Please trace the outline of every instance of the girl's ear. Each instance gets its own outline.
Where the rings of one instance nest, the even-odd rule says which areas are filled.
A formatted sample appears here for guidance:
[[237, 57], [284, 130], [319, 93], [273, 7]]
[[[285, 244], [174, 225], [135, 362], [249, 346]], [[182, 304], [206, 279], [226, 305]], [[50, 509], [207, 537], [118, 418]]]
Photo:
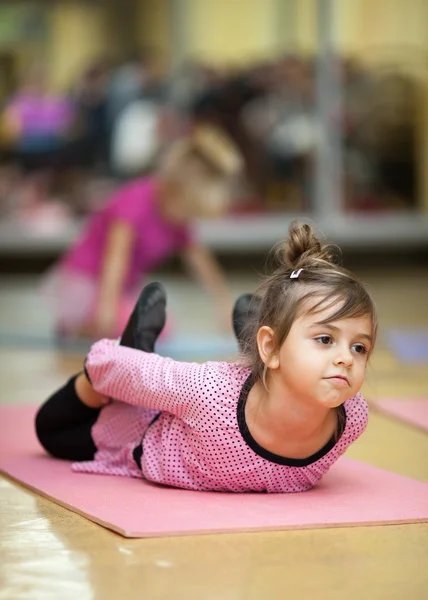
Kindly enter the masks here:
[[275, 344], [275, 335], [273, 329], [267, 326], [261, 326], [257, 333], [257, 345], [260, 356], [264, 364], [270, 369], [277, 369], [279, 366], [279, 359]]

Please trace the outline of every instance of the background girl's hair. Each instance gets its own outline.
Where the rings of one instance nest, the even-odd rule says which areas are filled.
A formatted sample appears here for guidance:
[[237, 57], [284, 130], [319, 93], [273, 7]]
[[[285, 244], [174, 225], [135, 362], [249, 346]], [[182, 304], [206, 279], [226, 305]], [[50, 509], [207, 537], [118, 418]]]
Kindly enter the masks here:
[[176, 191], [180, 189], [184, 196], [191, 205], [190, 210], [192, 215], [206, 218], [217, 217], [225, 213], [230, 207], [235, 198], [243, 163], [240, 153], [230, 139], [218, 129], [211, 127], [198, 127], [193, 133], [186, 138], [176, 142], [168, 149], [160, 161], [158, 171], [159, 178]]
[[[359, 278], [340, 265], [340, 250], [335, 246], [320, 241], [310, 225], [294, 221], [289, 225], [289, 238], [275, 247], [273, 255], [276, 265], [274, 272], [266, 278], [254, 295], [249, 314], [254, 316], [248, 320], [244, 334], [242, 358], [253, 373], [256, 380], [260, 380], [266, 385], [268, 372], [259, 354], [257, 344], [257, 331], [262, 326], [272, 327], [275, 335], [273, 352], [278, 351], [288, 334], [295, 319], [303, 313], [315, 313], [332, 308], [328, 321], [369, 315], [372, 322], [372, 342], [370, 354], [373, 350], [377, 329], [377, 319], [375, 305], [366, 288]], [[290, 278], [291, 273], [298, 269], [303, 269], [297, 278]]]
[[169, 178], [180, 177], [183, 167], [189, 163], [198, 163], [204, 167], [206, 173], [213, 178], [230, 178], [238, 176], [241, 172], [243, 167], [243, 159], [238, 149], [229, 137], [217, 128], [211, 126], [197, 127], [194, 132], [187, 137], [177, 141], [168, 149], [160, 160], [159, 171], [160, 175]]
[[193, 133], [190, 138], [190, 144], [194, 152], [198, 154], [218, 170], [222, 174], [226, 176], [234, 176], [240, 173], [243, 167], [243, 159], [237, 147], [227, 135], [217, 128], [210, 126], [198, 127]]

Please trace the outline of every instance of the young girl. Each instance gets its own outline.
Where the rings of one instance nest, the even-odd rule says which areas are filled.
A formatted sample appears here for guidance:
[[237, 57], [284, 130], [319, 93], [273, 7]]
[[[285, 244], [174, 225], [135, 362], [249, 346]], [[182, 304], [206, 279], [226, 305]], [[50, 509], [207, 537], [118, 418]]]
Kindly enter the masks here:
[[219, 266], [209, 251], [194, 239], [190, 227], [193, 218], [219, 216], [227, 210], [231, 195], [231, 186], [241, 167], [240, 156], [227, 138], [216, 130], [206, 128], [197, 130], [192, 137], [175, 143], [161, 160], [157, 174], [153, 177], [144, 177], [127, 184], [118, 190], [106, 207], [92, 216], [78, 241], [66, 254], [48, 277], [43, 288], [45, 298], [53, 300], [54, 316], [58, 333], [75, 336], [117, 337], [123, 329], [135, 303], [143, 276], [161, 265], [171, 255], [180, 254], [185, 263], [214, 299], [221, 323], [230, 322], [230, 304], [227, 282]]
[[154, 482], [188, 489], [240, 492], [303, 492], [314, 486], [345, 451], [365, 431], [368, 415], [367, 405], [359, 391], [364, 379], [367, 362], [375, 343], [377, 324], [374, 304], [362, 283], [348, 271], [337, 265], [330, 248], [320, 243], [309, 226], [295, 223], [290, 227], [289, 238], [278, 250], [279, 266], [262, 286], [258, 295], [250, 305], [243, 297], [235, 306], [234, 323], [243, 355], [235, 362], [182, 363], [150, 352], [165, 320], [165, 295], [158, 283], [144, 289], [121, 343], [105, 339], [94, 344], [87, 357], [84, 373], [74, 378], [41, 408], [35, 426], [41, 443], [52, 455], [77, 461], [72, 466], [73, 471], [142, 477]]

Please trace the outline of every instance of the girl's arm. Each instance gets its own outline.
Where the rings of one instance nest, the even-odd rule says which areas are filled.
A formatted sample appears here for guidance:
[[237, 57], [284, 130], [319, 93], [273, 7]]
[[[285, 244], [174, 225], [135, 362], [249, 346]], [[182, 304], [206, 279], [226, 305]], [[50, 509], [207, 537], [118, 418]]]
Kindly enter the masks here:
[[95, 319], [95, 332], [99, 337], [106, 336], [114, 336], [116, 333], [116, 318], [118, 305], [121, 296], [126, 275], [128, 271], [131, 254], [134, 242], [135, 233], [130, 225], [123, 221], [113, 221], [108, 232], [100, 281], [99, 284], [99, 293]]
[[182, 252], [182, 259], [193, 275], [198, 280], [213, 299], [220, 321], [224, 329], [231, 331], [231, 320], [232, 300], [230, 294], [229, 287], [224, 273], [215, 257], [207, 248], [200, 244], [194, 243]]
[[203, 364], [178, 362], [168, 358], [118, 345], [116, 341], [104, 339], [93, 345], [86, 359], [85, 366], [93, 388], [101, 394], [129, 404], [141, 406], [171, 413], [182, 418], [198, 419], [198, 406], [202, 407], [207, 366]]

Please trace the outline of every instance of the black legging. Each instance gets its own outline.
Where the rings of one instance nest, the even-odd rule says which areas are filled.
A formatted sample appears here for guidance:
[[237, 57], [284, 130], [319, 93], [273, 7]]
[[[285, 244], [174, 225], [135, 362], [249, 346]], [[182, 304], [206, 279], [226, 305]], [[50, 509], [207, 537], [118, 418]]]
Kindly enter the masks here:
[[89, 407], [79, 400], [74, 388], [77, 375], [75, 375], [61, 388], [56, 392], [42, 405], [37, 414], [35, 422], [36, 434], [41, 444], [48, 453], [58, 458], [76, 461], [92, 460], [97, 450], [91, 435], [91, 430], [98, 417], [101, 409]]

